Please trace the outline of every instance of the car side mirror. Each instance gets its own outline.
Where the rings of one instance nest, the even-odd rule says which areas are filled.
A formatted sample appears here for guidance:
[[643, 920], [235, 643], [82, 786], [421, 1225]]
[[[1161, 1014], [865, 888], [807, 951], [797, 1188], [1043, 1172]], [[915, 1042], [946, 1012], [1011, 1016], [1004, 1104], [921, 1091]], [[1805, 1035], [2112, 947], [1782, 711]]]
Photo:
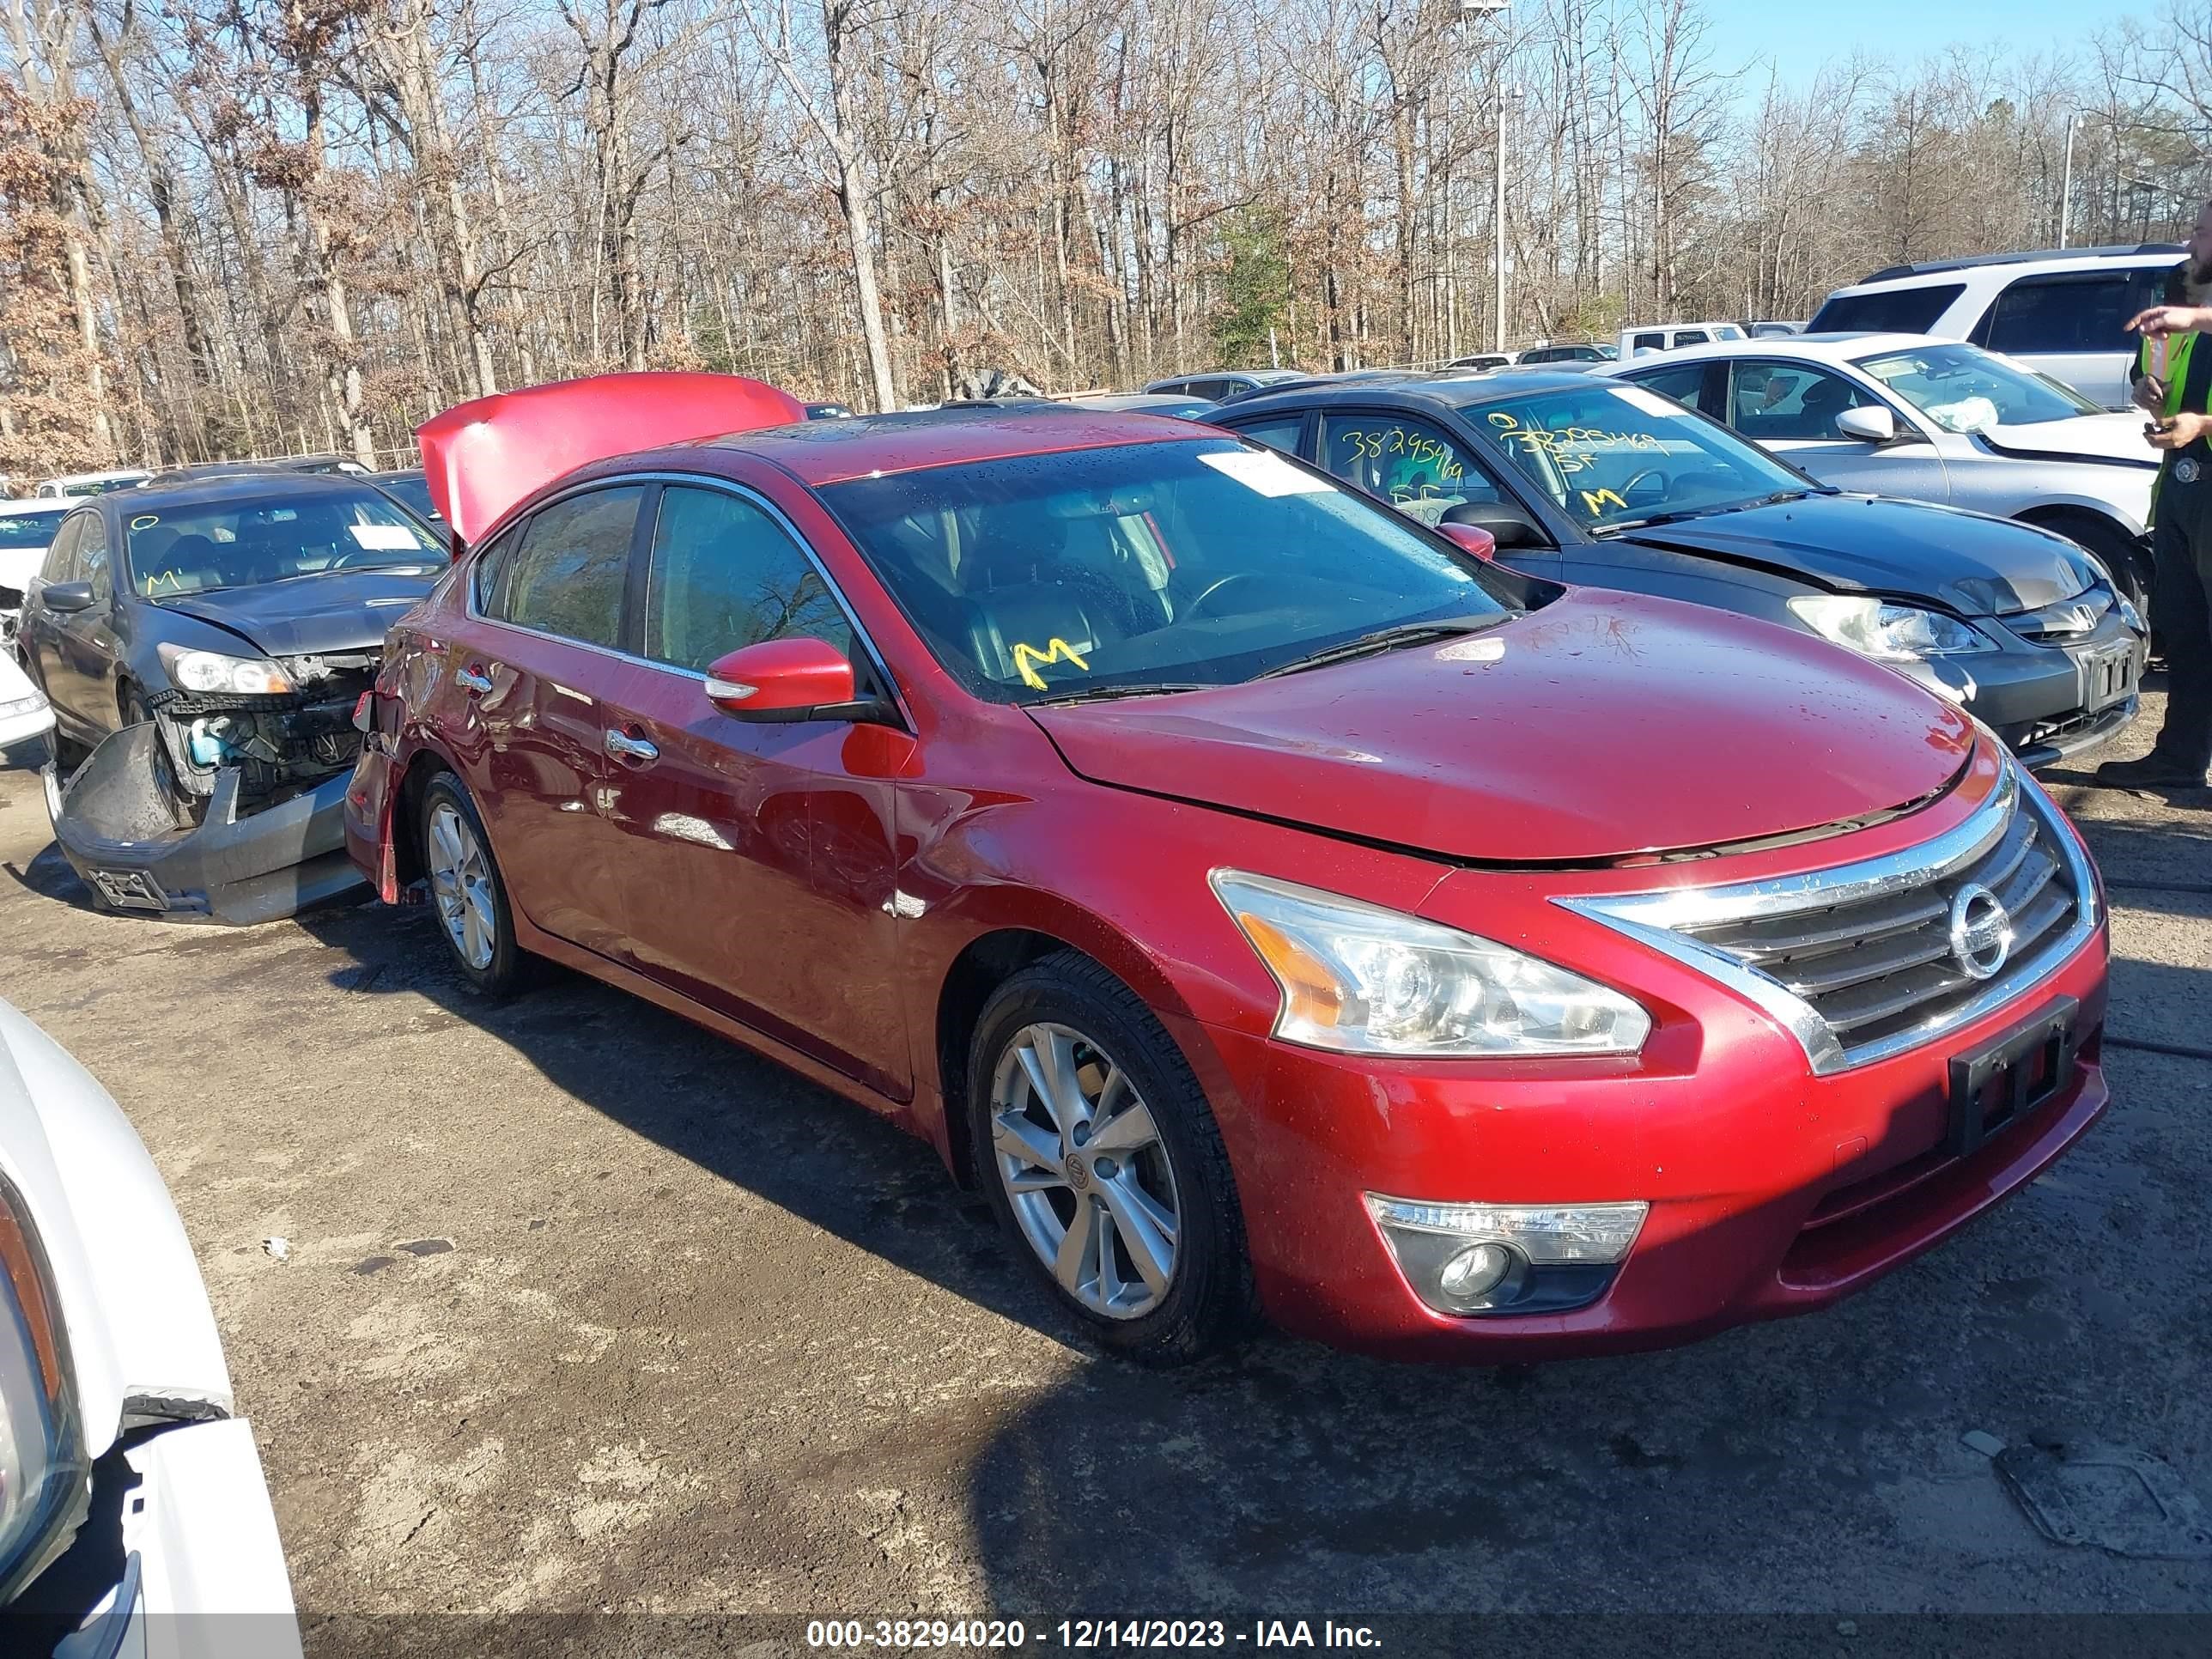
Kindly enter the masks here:
[[1486, 532], [1493, 543], [1492, 552], [1524, 548], [1547, 548], [1552, 544], [1550, 537], [1526, 511], [1516, 504], [1502, 501], [1472, 501], [1456, 504], [1447, 510], [1438, 528], [1448, 535], [1454, 527], [1473, 528]]
[[94, 590], [90, 582], [76, 581], [48, 585], [40, 591], [40, 599], [46, 608], [58, 612], [76, 612], [89, 609], [94, 602]]
[[1485, 560], [1494, 559], [1497, 550], [1497, 540], [1490, 532], [1479, 526], [1462, 523], [1444, 522], [1438, 526], [1440, 532], [1462, 550]]
[[737, 720], [762, 723], [836, 720], [860, 723], [896, 723], [896, 713], [881, 699], [858, 697], [854, 666], [846, 653], [826, 641], [812, 636], [796, 636], [763, 641], [733, 651], [715, 660], [708, 670], [704, 687], [707, 700], [721, 712]]
[[1899, 434], [1895, 417], [1889, 409], [1877, 405], [1863, 405], [1845, 410], [1836, 417], [1835, 425], [1839, 434], [1847, 438], [1875, 444], [1887, 444], [1896, 441]]

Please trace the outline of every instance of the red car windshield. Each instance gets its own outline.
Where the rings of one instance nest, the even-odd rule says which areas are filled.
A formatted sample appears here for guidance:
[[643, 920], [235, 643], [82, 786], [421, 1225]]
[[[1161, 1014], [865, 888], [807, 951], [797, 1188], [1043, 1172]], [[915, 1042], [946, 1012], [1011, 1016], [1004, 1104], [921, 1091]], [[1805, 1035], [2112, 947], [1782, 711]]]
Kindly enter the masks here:
[[818, 492], [939, 659], [975, 696], [1012, 703], [1121, 685], [1237, 683], [1371, 634], [1430, 621], [1496, 619], [1520, 604], [1518, 581], [1441, 545], [1386, 509], [1265, 449], [1219, 439], [1098, 448], [853, 479]]

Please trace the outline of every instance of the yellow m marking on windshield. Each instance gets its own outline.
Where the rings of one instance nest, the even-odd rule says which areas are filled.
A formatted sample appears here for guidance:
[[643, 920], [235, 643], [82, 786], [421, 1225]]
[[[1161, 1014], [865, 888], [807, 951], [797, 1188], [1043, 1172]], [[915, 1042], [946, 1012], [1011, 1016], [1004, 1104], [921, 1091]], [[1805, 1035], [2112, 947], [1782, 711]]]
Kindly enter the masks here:
[[1045, 650], [1040, 651], [1024, 641], [1015, 644], [1012, 653], [1014, 665], [1023, 681], [1032, 689], [1045, 690], [1048, 683], [1036, 671], [1036, 666], [1048, 666], [1064, 659], [1087, 672], [1087, 661], [1063, 640], [1056, 636], [1050, 639]]

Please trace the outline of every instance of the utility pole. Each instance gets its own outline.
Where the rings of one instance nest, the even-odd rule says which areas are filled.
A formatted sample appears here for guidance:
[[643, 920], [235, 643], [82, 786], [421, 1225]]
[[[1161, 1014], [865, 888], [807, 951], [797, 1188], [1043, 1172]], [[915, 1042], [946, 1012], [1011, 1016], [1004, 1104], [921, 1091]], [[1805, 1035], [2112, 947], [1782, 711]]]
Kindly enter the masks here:
[[[1508, 88], [1503, 78], [1509, 41], [1501, 37], [1497, 91], [1493, 193], [1493, 251], [1495, 289], [1492, 349], [1504, 351], [1507, 289], [1505, 237], [1505, 208], [1506, 100], [1520, 96], [1520, 88]], [[1510, 0], [1458, 0], [1461, 16], [1503, 16]]]
[[2077, 110], [2069, 113], [2065, 139], [2061, 207], [2059, 220], [2057, 245], [2060, 251], [2065, 251], [2069, 246], [2070, 204], [2075, 133], [2081, 112]]

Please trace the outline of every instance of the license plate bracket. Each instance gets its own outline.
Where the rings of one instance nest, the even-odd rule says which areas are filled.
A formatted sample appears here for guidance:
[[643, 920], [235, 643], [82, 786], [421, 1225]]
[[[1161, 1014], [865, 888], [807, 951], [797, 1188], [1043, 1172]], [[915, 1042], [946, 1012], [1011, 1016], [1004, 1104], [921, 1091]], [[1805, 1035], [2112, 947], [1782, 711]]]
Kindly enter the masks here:
[[1954, 1156], [1963, 1158], [2070, 1086], [2079, 1051], [2078, 1001], [2063, 997], [2010, 1029], [1976, 1052], [1950, 1060], [1947, 1149]]
[[2083, 652], [2077, 659], [2081, 678], [2081, 694], [2084, 708], [2093, 713], [2124, 700], [2136, 690], [2140, 666], [2135, 645], [2129, 643], [2112, 647]]

